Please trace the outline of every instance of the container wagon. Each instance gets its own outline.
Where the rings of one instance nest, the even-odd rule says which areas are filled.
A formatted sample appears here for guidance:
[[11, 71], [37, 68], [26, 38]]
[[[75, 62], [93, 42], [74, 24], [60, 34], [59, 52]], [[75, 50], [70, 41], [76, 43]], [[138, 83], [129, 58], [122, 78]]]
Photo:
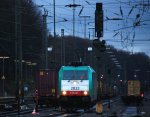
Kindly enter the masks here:
[[58, 85], [57, 87], [58, 81], [57, 82], [58, 78], [58, 74], [57, 70], [51, 69], [46, 69], [48, 70], [42, 69], [38, 71], [37, 72], [35, 82], [35, 86], [38, 91], [39, 100], [39, 104], [40, 106], [45, 105], [56, 105], [57, 103], [57, 89]]
[[122, 100], [126, 105], [133, 104], [141, 103], [143, 99], [143, 93], [141, 93], [141, 85], [139, 80], [128, 80], [127, 85], [127, 91], [126, 95], [124, 95], [122, 96]]

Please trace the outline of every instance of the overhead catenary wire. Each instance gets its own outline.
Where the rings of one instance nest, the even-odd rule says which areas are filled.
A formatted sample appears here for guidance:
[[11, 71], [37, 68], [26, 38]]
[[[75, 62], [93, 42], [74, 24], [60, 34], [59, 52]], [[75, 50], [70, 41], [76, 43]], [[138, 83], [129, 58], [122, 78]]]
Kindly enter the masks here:
[[[125, 7], [129, 8], [133, 8], [131, 7], [135, 4], [137, 4], [136, 1], [131, 1], [129, 6], [128, 2], [124, 1], [125, 2], [121, 3], [122, 9]], [[115, 2], [111, 1], [102, 3], [105, 5], [111, 5], [108, 7], [111, 7], [115, 5], [120, 5], [120, 1], [119, 3], [118, 0]], [[92, 8], [93, 7], [94, 8], [95, 7], [95, 3], [93, 3], [98, 1], [94, 0], [96, 1], [93, 0], [92, 2], [88, 0], [87, 1], [92, 3], [89, 3], [93, 6], [91, 6], [84, 2], [85, 4], [84, 3], [84, 8]], [[63, 6], [65, 5], [59, 5], [57, 6], [56, 4], [58, 10], [59, 7], [61, 9], [63, 8], [68, 9]], [[50, 3], [48, 2], [43, 2], [45, 3], [45, 7], [50, 7], [53, 5], [51, 4], [50, 4], [46, 6], [47, 3]], [[66, 21], [69, 23], [73, 22], [71, 20], [71, 17], [70, 20]], [[57, 14], [57, 13], [60, 15], [56, 15], [58, 16], [56, 17], [61, 16], [59, 12], [55, 13]], [[148, 27], [149, 24], [145, 25], [141, 25], [143, 26], [147, 27], [146, 26]], [[67, 15], [64, 17], [70, 17], [70, 15], [65, 14]], [[122, 26], [122, 28], [127, 28], [126, 27], [126, 26]], [[117, 27], [117, 23], [113, 22], [114, 25], [115, 23]], [[75, 24], [77, 21], [76, 19]], [[93, 17], [92, 17], [93, 19], [95, 18]], [[128, 18], [129, 19], [127, 16], [126, 19]], [[83, 25], [83, 23], [80, 24]], [[109, 9], [108, 11], [110, 12]], [[126, 15], [128, 15], [127, 13]], [[124, 30], [126, 29], [122, 29]], [[125, 14], [124, 15], [125, 17]], [[63, 15], [62, 16], [63, 18]]]

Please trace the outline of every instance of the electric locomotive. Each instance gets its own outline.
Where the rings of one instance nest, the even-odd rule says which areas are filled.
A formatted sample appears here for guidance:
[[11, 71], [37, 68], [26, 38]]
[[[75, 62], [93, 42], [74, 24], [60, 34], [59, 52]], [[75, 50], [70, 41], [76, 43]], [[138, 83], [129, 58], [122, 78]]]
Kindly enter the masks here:
[[96, 74], [92, 67], [88, 66], [62, 66], [59, 71], [58, 85], [58, 89], [59, 103], [60, 107], [65, 108], [71, 109], [78, 108], [88, 109], [89, 108], [95, 104], [97, 99], [97, 81]]

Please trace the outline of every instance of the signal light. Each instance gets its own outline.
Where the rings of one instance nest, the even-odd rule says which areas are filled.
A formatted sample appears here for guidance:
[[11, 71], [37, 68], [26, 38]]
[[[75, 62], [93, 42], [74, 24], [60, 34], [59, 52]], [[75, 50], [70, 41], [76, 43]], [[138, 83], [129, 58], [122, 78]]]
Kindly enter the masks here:
[[100, 41], [99, 39], [94, 39], [93, 42], [93, 46], [101, 52], [104, 52], [106, 49], [106, 44], [105, 46], [106, 42], [105, 40]]
[[103, 6], [102, 5], [104, 4], [100, 3], [96, 3], [95, 17], [95, 29], [96, 35], [98, 38], [103, 37], [103, 7], [102, 9]]
[[144, 97], [144, 94], [142, 92], [140, 96], [143, 97]]

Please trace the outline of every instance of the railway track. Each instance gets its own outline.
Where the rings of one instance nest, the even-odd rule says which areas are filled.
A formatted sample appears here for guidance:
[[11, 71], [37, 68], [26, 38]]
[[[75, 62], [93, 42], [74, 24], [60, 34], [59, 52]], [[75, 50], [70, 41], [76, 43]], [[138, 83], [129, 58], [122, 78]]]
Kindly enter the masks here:
[[[92, 115], [90, 114], [95, 113], [95, 109], [96, 107], [95, 106], [93, 107], [88, 110], [84, 111], [84, 109], [79, 109], [68, 112], [63, 111], [65, 112], [55, 111], [55, 113], [52, 113], [48, 115], [45, 115], [41, 116], [40, 114], [40, 117], [82, 117], [86, 116], [87, 117], [87, 115]], [[106, 108], [107, 107], [109, 103], [113, 103], [119, 101], [120, 99], [121, 98], [116, 98], [112, 100], [103, 100], [103, 106]], [[107, 114], [105, 117], [107, 116], [108, 117]]]
[[[0, 112], [0, 117], [16, 117], [18, 114], [18, 110], [12, 110], [14, 111], [10, 111]], [[32, 108], [24, 108], [20, 110], [20, 115], [22, 116], [26, 116], [27, 115], [28, 116], [29, 114], [30, 116], [33, 111], [34, 107], [34, 105]], [[48, 112], [54, 111], [56, 110], [52, 107], [46, 108], [48, 107], [45, 107], [37, 109], [40, 110], [38, 111], [43, 113], [47, 111]], [[25, 105], [23, 106], [25, 107]]]
[[[79, 116], [78, 117], [93, 113], [95, 113], [95, 108], [96, 108], [95, 106], [89, 109], [90, 110], [85, 111], [82, 109], [74, 110], [69, 112], [63, 111], [61, 111], [57, 108], [56, 110], [54, 107], [46, 108], [39, 108], [40, 117], [75, 117]], [[32, 113], [34, 106], [33, 104], [32, 106], [29, 107], [31, 108], [25, 108], [20, 111], [20, 115], [23, 117], [30, 117], [30, 116], [32, 117], [31, 113]], [[12, 110], [14, 111], [10, 111], [2, 112], [0, 113], [0, 117], [16, 117], [18, 115], [18, 111], [16, 110]], [[121, 100], [118, 98], [116, 98], [112, 100], [103, 100], [103, 106], [106, 107], [109, 103], [113, 103], [119, 101], [117, 100]]]
[[[15, 97], [0, 97], [0, 117], [3, 117], [8, 114], [18, 113], [18, 103]], [[20, 112], [22, 113], [26, 112], [25, 113], [29, 111], [30, 111], [30, 106], [30, 105], [34, 105], [33, 104], [33, 97], [24, 97], [24, 103], [20, 103]], [[31, 106], [31, 107], [32, 108], [34, 107]]]
[[[104, 110], [102, 116], [100, 117], [110, 117], [114, 114], [115, 114], [119, 117], [131, 117], [128, 115], [138, 115], [137, 113], [137, 107], [135, 106], [125, 106], [122, 102], [120, 98], [114, 98], [116, 99], [106, 100], [101, 101], [103, 102], [103, 106]], [[96, 117], [99, 115], [96, 115], [95, 110], [96, 107], [95, 106], [89, 109], [90, 110], [85, 111], [82, 109], [75, 110], [68, 112], [64, 110], [62, 111], [61, 111], [57, 108], [56, 110], [54, 107], [46, 108], [39, 108], [39, 113], [41, 113], [37, 116], [42, 117]], [[31, 112], [32, 114], [33, 108], [29, 108], [31, 109], [22, 110], [20, 113], [22, 117], [32, 117]], [[17, 115], [17, 111], [14, 111], [14, 113], [8, 113], [8, 111], [5, 115], [1, 116], [0, 117], [16, 117]], [[147, 117], [148, 116], [144, 116], [145, 113], [144, 112], [140, 114], [139, 113], [139, 116], [143, 117]], [[108, 106], [110, 102], [110, 110], [108, 110]], [[142, 114], [143, 114], [144, 115], [140, 115]]]

